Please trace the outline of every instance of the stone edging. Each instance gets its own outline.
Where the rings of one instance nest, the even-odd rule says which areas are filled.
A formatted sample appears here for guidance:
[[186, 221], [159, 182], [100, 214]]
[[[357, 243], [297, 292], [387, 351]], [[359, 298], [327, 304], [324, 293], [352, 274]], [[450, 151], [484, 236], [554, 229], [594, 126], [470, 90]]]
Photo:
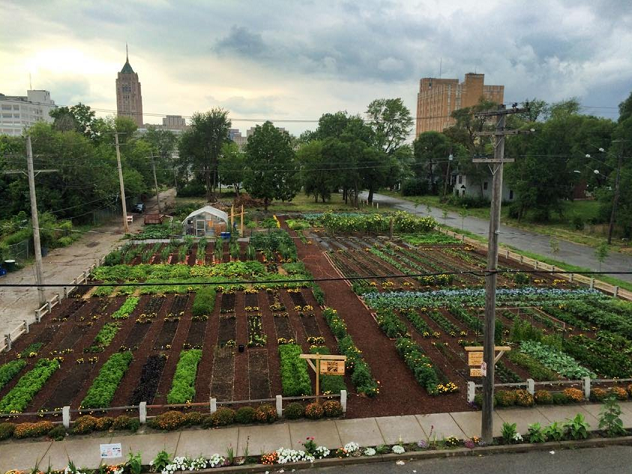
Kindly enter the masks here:
[[270, 471], [278, 469], [300, 469], [319, 468], [383, 462], [407, 461], [456, 457], [547, 451], [557, 449], [573, 449], [603, 447], [619, 445], [632, 445], [632, 436], [611, 438], [598, 438], [576, 441], [549, 442], [534, 444], [524, 444], [478, 447], [473, 449], [465, 448], [434, 450], [414, 451], [399, 455], [395, 454], [341, 458], [329, 458], [316, 460], [312, 463], [306, 462], [301, 462], [285, 464], [264, 465], [260, 464], [252, 465], [232, 466], [206, 469], [194, 472], [199, 473], [256, 473]]

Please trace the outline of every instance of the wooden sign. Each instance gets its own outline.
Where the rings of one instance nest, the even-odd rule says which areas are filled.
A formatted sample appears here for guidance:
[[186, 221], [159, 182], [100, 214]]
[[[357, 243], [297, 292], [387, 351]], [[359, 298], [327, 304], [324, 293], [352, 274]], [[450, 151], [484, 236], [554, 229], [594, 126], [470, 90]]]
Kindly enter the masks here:
[[480, 367], [480, 366], [483, 361], [483, 353], [482, 351], [478, 351], [476, 352], [468, 352], [468, 365], [471, 366]]
[[470, 377], [482, 377], [481, 369], [479, 368], [470, 368]]
[[321, 360], [320, 365], [320, 374], [325, 375], [338, 375], [343, 376], [345, 373], [345, 362], [343, 361]]

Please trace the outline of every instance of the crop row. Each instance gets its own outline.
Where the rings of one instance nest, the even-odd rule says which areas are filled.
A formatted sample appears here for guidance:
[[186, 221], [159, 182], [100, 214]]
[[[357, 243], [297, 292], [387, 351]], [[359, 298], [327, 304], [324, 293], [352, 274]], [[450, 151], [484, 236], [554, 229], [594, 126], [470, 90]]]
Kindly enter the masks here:
[[182, 350], [176, 369], [172, 383], [172, 386], [167, 396], [167, 402], [170, 404], [183, 404], [193, 401], [195, 397], [195, 382], [199, 363], [202, 357], [202, 352], [200, 349]]
[[454, 392], [458, 391], [458, 387], [453, 382], [441, 383], [439, 371], [433, 365], [431, 359], [423, 352], [422, 348], [411, 339], [403, 336], [396, 341], [396, 349], [407, 365], [412, 371], [417, 382], [431, 395], [436, 395]]
[[128, 351], [114, 354], [109, 358], [101, 368], [98, 375], [94, 380], [81, 404], [81, 408], [108, 408], [121, 381], [133, 359], [132, 352]]
[[31, 370], [21, 377], [17, 383], [0, 401], [0, 413], [21, 413], [26, 408], [33, 398], [42, 388], [46, 382], [60, 367], [60, 362], [56, 359], [40, 359]]
[[307, 362], [299, 357], [302, 352], [301, 347], [295, 344], [282, 344], [278, 348], [280, 359], [280, 368], [283, 394], [286, 396], [292, 396], [311, 395], [312, 392], [311, 381], [309, 376]]

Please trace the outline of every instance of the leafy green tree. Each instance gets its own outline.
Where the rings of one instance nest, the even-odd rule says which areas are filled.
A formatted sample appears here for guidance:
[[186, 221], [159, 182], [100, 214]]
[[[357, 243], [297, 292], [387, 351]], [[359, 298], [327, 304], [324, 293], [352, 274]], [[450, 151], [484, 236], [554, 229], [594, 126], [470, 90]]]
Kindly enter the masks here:
[[178, 161], [174, 158], [176, 149], [178, 145], [178, 136], [172, 131], [158, 128], [150, 125], [147, 129], [147, 133], [144, 135], [144, 139], [150, 143], [153, 152], [157, 170], [157, 175], [159, 183], [166, 184], [173, 180], [177, 188], [178, 170]]
[[374, 138], [376, 147], [384, 152], [388, 155], [390, 155], [403, 146], [410, 133], [413, 124], [413, 120], [409, 110], [404, 104], [401, 98], [394, 99], [377, 99], [371, 102], [368, 107], [367, 112], [369, 123], [374, 132]]
[[254, 132], [249, 138], [246, 145], [247, 167], [244, 182], [244, 186], [254, 198], [263, 199], [266, 213], [271, 200], [278, 199], [288, 201], [294, 197], [300, 188], [299, 170], [296, 161], [289, 134], [276, 128], [271, 122], [267, 121], [262, 125], [257, 125]]
[[218, 167], [223, 145], [229, 141], [229, 131], [231, 124], [226, 110], [219, 108], [214, 108], [210, 112], [194, 114], [191, 123], [191, 128], [182, 135], [180, 143], [180, 155], [184, 166], [189, 166], [197, 170], [202, 176], [205, 183], [208, 201], [213, 201], [215, 197], [215, 190], [218, 184]]
[[93, 140], [98, 138], [103, 127], [104, 121], [96, 118], [95, 112], [87, 105], [80, 103], [70, 107], [65, 106], [59, 107], [50, 111], [50, 116], [54, 118], [53, 126], [56, 130], [64, 132], [71, 131], [76, 131]]
[[301, 146], [297, 152], [297, 157], [301, 167], [301, 173], [304, 191], [309, 196], [313, 196], [316, 203], [320, 197], [323, 203], [330, 198], [331, 192], [336, 186], [337, 178], [335, 171], [331, 163], [327, 163], [327, 159], [323, 153], [323, 141], [319, 140], [313, 140]]
[[221, 182], [225, 184], [232, 184], [237, 195], [239, 196], [241, 184], [244, 181], [246, 161], [245, 154], [241, 151], [236, 143], [232, 142], [228, 142], [223, 145], [218, 168]]
[[447, 167], [447, 161], [451, 151], [452, 146], [449, 138], [442, 133], [433, 131], [421, 133], [413, 142], [414, 158], [414, 162], [412, 168], [417, 179], [427, 179], [433, 193], [437, 193], [438, 180], [442, 180], [443, 175], [442, 170]]

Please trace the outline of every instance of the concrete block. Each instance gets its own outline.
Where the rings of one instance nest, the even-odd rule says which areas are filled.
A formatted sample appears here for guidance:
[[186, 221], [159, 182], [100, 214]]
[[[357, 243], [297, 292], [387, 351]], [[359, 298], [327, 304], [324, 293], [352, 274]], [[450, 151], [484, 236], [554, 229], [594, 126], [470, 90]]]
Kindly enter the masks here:
[[384, 443], [383, 437], [380, 431], [375, 418], [367, 418], [363, 419], [338, 420], [335, 422], [339, 433], [342, 445], [346, 444], [352, 441], [356, 442], [361, 446], [376, 446]]
[[249, 448], [249, 452], [254, 455], [258, 455], [275, 450], [281, 447], [291, 447], [290, 431], [287, 424], [272, 424], [274, 425], [252, 426], [239, 427], [238, 449], [235, 454], [242, 456], [247, 442]]
[[[34, 468], [36, 463], [42, 459], [52, 444], [57, 444], [49, 441], [33, 442], [21, 442], [12, 440], [8, 442], [0, 444], [0, 472], [6, 472], [12, 469], [26, 470]], [[48, 466], [43, 462], [39, 469], [44, 469]]]
[[[481, 437], [481, 419], [482, 415], [480, 411], [476, 411], [474, 412], [456, 412], [450, 414], [455, 422], [467, 438], [476, 437]], [[493, 419], [493, 436], [500, 436], [503, 421], [499, 417], [497, 412], [494, 412]]]
[[239, 428], [234, 427], [230, 428], [226, 428], [207, 430], [189, 430], [181, 432], [180, 439], [177, 447], [176, 456], [182, 456], [197, 457], [201, 455], [208, 457], [216, 453], [226, 457], [228, 447], [232, 446], [236, 456], [238, 445], [238, 440]]
[[417, 419], [413, 414], [408, 416], [392, 416], [376, 418], [378, 426], [386, 444], [395, 444], [401, 441], [405, 443], [410, 443], [417, 442], [422, 439], [425, 439], [425, 435]]
[[181, 432], [169, 432], [167, 433], [160, 433], [140, 435], [128, 434], [118, 434], [116, 433], [112, 436], [111, 443], [121, 443], [123, 456], [126, 458], [130, 452], [140, 452], [142, 455], [142, 460], [144, 464], [148, 464], [153, 460], [157, 453], [164, 449], [171, 454], [175, 453]]
[[[77, 466], [93, 469], [99, 466], [101, 462], [100, 453], [100, 444], [110, 444], [111, 434], [105, 432], [103, 437], [88, 437], [68, 438], [59, 442], [53, 442], [50, 448], [40, 461], [40, 468], [45, 469], [50, 465], [54, 469], [64, 469], [68, 464], [69, 458]], [[112, 461], [114, 462], [120, 462], [123, 458]]]
[[[427, 438], [429, 437], [432, 442], [433, 439], [440, 440], [444, 437], [455, 436], [461, 439], [466, 438], [465, 434], [449, 413], [438, 414], [415, 415]], [[477, 414], [480, 418], [480, 412], [471, 412]]]
[[304, 421], [288, 423], [292, 444], [292, 448], [297, 449], [302, 449], [302, 443], [309, 437], [314, 437], [317, 444], [325, 446], [330, 449], [336, 449], [343, 446], [335, 421], [329, 420], [324, 421]]

